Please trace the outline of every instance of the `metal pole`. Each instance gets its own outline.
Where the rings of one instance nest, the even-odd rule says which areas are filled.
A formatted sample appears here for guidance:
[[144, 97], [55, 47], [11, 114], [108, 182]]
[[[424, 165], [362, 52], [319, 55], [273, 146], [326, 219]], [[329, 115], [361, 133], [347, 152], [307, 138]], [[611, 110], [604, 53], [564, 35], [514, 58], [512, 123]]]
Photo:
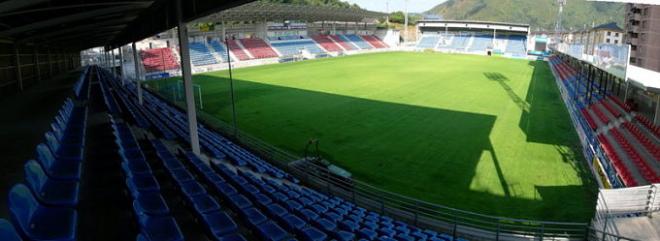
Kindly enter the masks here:
[[18, 46], [15, 42], [14, 47], [15, 62], [16, 68], [16, 76], [18, 84], [19, 90], [19, 91], [23, 91], [23, 82], [21, 68], [20, 57], [18, 47]]
[[52, 59], [52, 55], [50, 49], [50, 48], [49, 46], [47, 51], [48, 57], [49, 72], [49, 76], [53, 76], [53, 72]]
[[659, 125], [660, 123], [660, 95], [657, 96], [656, 105], [656, 109], [654, 119], [654, 123], [655, 125]]
[[184, 88], [186, 100], [187, 112], [191, 147], [193, 152], [198, 155], [201, 153], [199, 143], [196, 111], [195, 104], [191, 71], [191, 66], [188, 39], [187, 27], [182, 18], [182, 0], [177, 0], [177, 8], [178, 34], [180, 51], [182, 74], [184, 84]]
[[122, 47], [119, 47], [119, 53], [120, 59], [119, 61], [121, 73], [120, 71], [120, 77], [122, 86], [126, 85], [125, 84], [125, 72], [123, 66], [123, 51]]
[[135, 42], [132, 42], [132, 47], [134, 59], [135, 75], [135, 81], [137, 89], [138, 101], [141, 106], [143, 103], [142, 88], [140, 78], [138, 59], [138, 56]]
[[238, 137], [238, 129], [237, 122], [236, 109], [235, 102], [234, 89], [233, 78], [232, 65], [230, 53], [230, 47], [228, 43], [229, 40], [226, 40], [225, 42], [228, 59], [229, 82], [230, 84], [230, 91], [232, 110], [232, 119], [233, 125], [234, 137]]
[[404, 36], [407, 36], [405, 37], [404, 38], [404, 43], [407, 42], [408, 32], [408, 20], [409, 22], [408, 13], [408, 0], [405, 0], [405, 8], [404, 25]]
[[39, 62], [39, 56], [37, 46], [35, 43], [34, 48], [34, 55], [33, 55], [35, 67], [35, 71], [37, 76], [37, 80], [40, 81], [41, 81], [41, 74]]

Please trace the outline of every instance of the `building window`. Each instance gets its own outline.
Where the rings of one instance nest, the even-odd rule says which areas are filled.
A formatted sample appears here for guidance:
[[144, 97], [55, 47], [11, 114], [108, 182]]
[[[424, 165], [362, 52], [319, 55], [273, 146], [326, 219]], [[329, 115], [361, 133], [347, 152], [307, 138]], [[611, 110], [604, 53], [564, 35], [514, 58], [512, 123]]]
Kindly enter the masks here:
[[614, 44], [619, 44], [619, 41], [618, 40], [614, 40]]
[[611, 36], [611, 32], [609, 30], [607, 33], [607, 36]]
[[610, 43], [610, 39], [608, 38], [606, 41], [606, 43]]
[[615, 37], [619, 37], [619, 33], [615, 33]]

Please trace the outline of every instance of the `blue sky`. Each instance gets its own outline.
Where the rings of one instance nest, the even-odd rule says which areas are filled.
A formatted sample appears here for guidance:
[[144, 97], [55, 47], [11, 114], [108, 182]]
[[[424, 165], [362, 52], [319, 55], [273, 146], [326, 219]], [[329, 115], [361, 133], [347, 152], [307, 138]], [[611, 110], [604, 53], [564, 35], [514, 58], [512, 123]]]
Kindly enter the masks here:
[[[385, 12], [386, 10], [386, 3], [389, 1], [389, 8], [391, 12], [396, 11], [403, 11], [405, 8], [405, 1], [403, 0], [345, 0], [350, 3], [355, 3], [359, 5], [363, 8], [365, 8], [369, 10]], [[408, 8], [410, 12], [422, 12], [426, 11], [437, 5], [447, 0], [409, 0], [408, 4]]]

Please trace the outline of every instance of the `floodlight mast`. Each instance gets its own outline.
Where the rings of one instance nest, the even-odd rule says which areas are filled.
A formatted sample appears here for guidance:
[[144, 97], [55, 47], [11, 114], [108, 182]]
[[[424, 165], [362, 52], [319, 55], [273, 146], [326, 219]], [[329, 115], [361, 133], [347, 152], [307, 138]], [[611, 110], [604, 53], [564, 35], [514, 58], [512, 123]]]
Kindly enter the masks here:
[[408, 15], [408, 0], [405, 0], [405, 8], [404, 25], [404, 42], [406, 42], [406, 37], [408, 37], [408, 20], [409, 22]]
[[390, 21], [389, 19], [391, 12], [390, 14], [389, 7], [389, 2], [391, 1], [387, 0], [386, 3], [386, 12], [387, 14], [386, 19], [386, 23], [388, 26]]
[[569, 0], [557, 0], [557, 4], [559, 5], [559, 12], [557, 15], [557, 22], [555, 26], [555, 32], [557, 35], [557, 42], [559, 42], [559, 38], [561, 37], [561, 33], [560, 33], [562, 30], [561, 23], [562, 17], [564, 14], [564, 6], [567, 4], [565, 3]]

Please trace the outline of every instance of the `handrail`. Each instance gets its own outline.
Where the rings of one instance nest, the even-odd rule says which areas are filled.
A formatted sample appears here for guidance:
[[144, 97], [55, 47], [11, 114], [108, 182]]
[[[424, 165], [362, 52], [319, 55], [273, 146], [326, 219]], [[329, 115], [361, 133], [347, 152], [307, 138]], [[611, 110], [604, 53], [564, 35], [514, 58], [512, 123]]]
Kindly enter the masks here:
[[[588, 223], [574, 222], [559, 222], [512, 218], [484, 214], [462, 210], [428, 202], [378, 188], [358, 180], [349, 180], [336, 177], [330, 174], [327, 168], [307, 162], [303, 165], [289, 165], [294, 161], [303, 159], [298, 156], [269, 144], [240, 130], [234, 132], [233, 127], [205, 113], [200, 112], [200, 122], [211, 128], [223, 133], [225, 137], [247, 148], [273, 165], [286, 171], [308, 185], [319, 191], [340, 197], [353, 202], [357, 205], [385, 215], [391, 216], [403, 221], [407, 221], [421, 228], [427, 228], [448, 233], [455, 237], [462, 237], [477, 240], [537, 239], [551, 238], [555, 239], [578, 240], [590, 239], [596, 233], [603, 233], [608, 236], [619, 237], [591, 227]], [[177, 108], [183, 110], [182, 106], [175, 101], [171, 101], [154, 90], [144, 88], [149, 92], [162, 99], [171, 103]]]
[[280, 149], [244, 132], [239, 130], [237, 136], [233, 136], [233, 127], [205, 113], [200, 113], [202, 122], [224, 134], [228, 138], [246, 147], [271, 163], [298, 178], [307, 185], [312, 186], [317, 190], [355, 202], [358, 206], [365, 206], [384, 215], [394, 216], [400, 219], [408, 221], [420, 227], [448, 231], [459, 237], [466, 237], [474, 239], [490, 239], [494, 237], [526, 237], [530, 238], [547, 237], [552, 237], [572, 239], [583, 239], [587, 237], [588, 223], [576, 222], [560, 222], [510, 218], [483, 214], [454, 208], [428, 202], [378, 188], [358, 180], [344, 180], [330, 175], [326, 168], [306, 162], [304, 167], [288, 164], [303, 158]]

